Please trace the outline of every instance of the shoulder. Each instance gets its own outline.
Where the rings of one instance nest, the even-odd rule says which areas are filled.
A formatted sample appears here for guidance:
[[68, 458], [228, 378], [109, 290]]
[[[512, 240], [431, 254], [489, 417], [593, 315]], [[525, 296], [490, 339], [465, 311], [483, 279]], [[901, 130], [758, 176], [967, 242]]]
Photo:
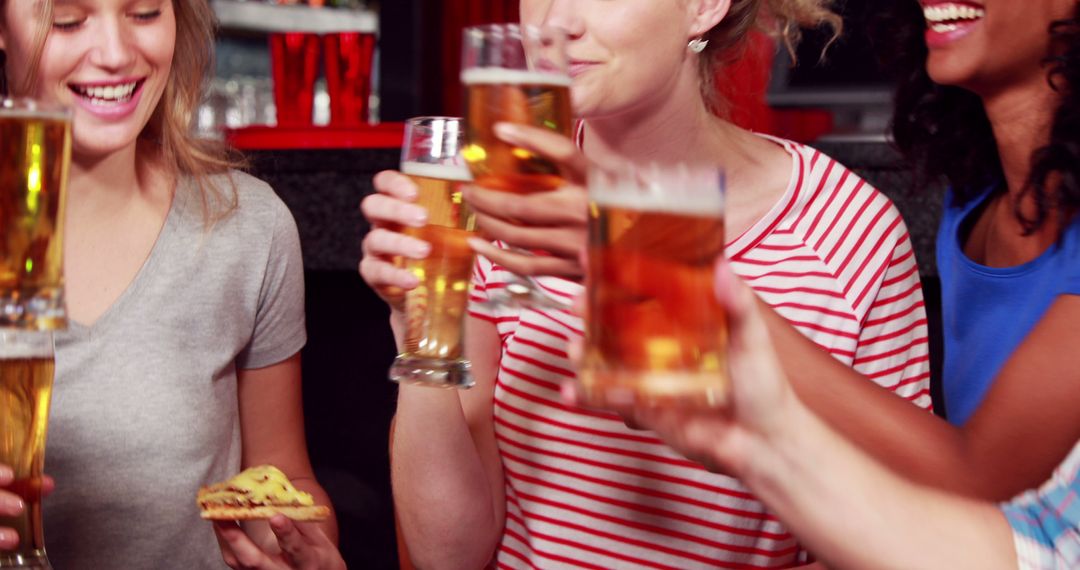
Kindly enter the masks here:
[[773, 139], [787, 148], [795, 159], [791, 212], [789, 216], [793, 231], [818, 239], [846, 237], [854, 239], [867, 232], [885, 232], [898, 237], [908, 231], [899, 211], [891, 199], [853, 170], [821, 151], [811, 146], [782, 139]]
[[881, 191], [853, 170], [831, 156], [809, 145], [787, 141], [800, 164], [801, 183], [802, 189], [811, 192], [811, 196], [819, 199], [828, 198], [835, 192], [846, 198], [876, 199], [880, 197], [883, 202], [892, 203]]
[[211, 176], [208, 180], [222, 195], [235, 197], [235, 209], [222, 221], [247, 225], [255, 224], [268, 226], [277, 226], [283, 224], [295, 226], [291, 211], [269, 184], [258, 178], [238, 170], [231, 170], [227, 172]]
[[[257, 258], [282, 248], [299, 250], [299, 239], [297, 226], [290, 210], [267, 183], [255, 177], [237, 170], [231, 170], [199, 180], [189, 178], [184, 181], [184, 187], [189, 190], [180, 205], [192, 228], [192, 238], [197, 243], [214, 244], [213, 249], [219, 251], [245, 251], [249, 257]], [[226, 214], [208, 221], [203, 218], [199, 193], [204, 199], [217, 200], [231, 207], [225, 208]], [[264, 255], [255, 255], [259, 251]]]

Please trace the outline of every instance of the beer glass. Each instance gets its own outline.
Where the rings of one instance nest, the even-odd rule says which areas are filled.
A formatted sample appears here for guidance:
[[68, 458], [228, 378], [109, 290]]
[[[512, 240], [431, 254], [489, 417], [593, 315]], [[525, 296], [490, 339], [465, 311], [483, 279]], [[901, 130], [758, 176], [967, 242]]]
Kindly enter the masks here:
[[[550, 129], [567, 137], [571, 136], [572, 122], [565, 34], [559, 29], [520, 26], [515, 24], [494, 24], [465, 28], [463, 41], [463, 57], [461, 78], [466, 90], [466, 145], [462, 152], [477, 185], [489, 189], [522, 194], [555, 189], [564, 183], [554, 163], [527, 150], [505, 143], [495, 136], [493, 126], [500, 122], [518, 123]], [[494, 303], [520, 302], [562, 306], [560, 302], [546, 295], [530, 280], [519, 278], [502, 290], [511, 295], [511, 299], [492, 297]]]
[[4, 236], [0, 244], [0, 327], [45, 330], [66, 328], [66, 314], [63, 302], [62, 264], [62, 242], [65, 190], [70, 152], [70, 115], [65, 109], [48, 107], [26, 99], [0, 99], [0, 228]]
[[726, 350], [727, 338], [726, 313], [715, 297], [713, 287], [714, 264], [724, 249], [724, 202], [722, 174], [715, 170], [680, 166], [613, 173], [596, 169], [590, 172], [589, 191], [590, 203], [585, 354], [579, 378], [586, 400], [599, 406], [634, 402], [661, 405], [716, 406], [724, 402], [727, 389]]
[[0, 568], [51, 568], [45, 553], [41, 512], [41, 479], [54, 368], [52, 331], [66, 328], [67, 320], [64, 306], [62, 268], [64, 207], [71, 146], [71, 116], [67, 110], [24, 99], [0, 99], [0, 233], [4, 234], [0, 246], [0, 462], [13, 468], [15, 481], [7, 488], [21, 497], [26, 507], [22, 516], [0, 518], [0, 525], [14, 528], [19, 535], [19, 546], [15, 551], [0, 552]]
[[462, 199], [461, 186], [471, 180], [469, 171], [459, 158], [463, 136], [462, 119], [442, 117], [420, 117], [407, 121], [400, 170], [412, 179], [419, 188], [418, 203], [428, 210], [428, 224], [422, 228], [406, 228], [405, 233], [431, 244], [430, 254], [423, 260], [400, 260], [419, 279], [419, 286], [405, 294], [405, 312], [406, 326], [403, 350], [396, 358], [389, 372], [390, 379], [397, 382], [415, 383], [450, 388], [468, 388], [474, 384], [469, 363], [463, 356], [463, 332], [475, 254], [465, 241], [474, 234], [475, 221]]
[[51, 331], [33, 331], [14, 329], [0, 329], [0, 440], [0, 462], [11, 467], [14, 473], [14, 481], [6, 490], [16, 493], [23, 501], [25, 508], [22, 514], [14, 517], [0, 517], [0, 526], [13, 528], [19, 534], [19, 544], [15, 550], [0, 552], [0, 568], [51, 569], [44, 547], [41, 496], [41, 488], [48, 417], [54, 373], [53, 340]]

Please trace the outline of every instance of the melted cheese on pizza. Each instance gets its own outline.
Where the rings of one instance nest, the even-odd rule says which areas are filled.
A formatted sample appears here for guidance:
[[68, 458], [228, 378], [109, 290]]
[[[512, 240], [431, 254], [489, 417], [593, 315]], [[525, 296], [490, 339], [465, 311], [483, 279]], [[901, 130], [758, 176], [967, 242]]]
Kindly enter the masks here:
[[310, 494], [296, 489], [282, 471], [272, 465], [263, 465], [247, 469], [227, 481], [209, 486], [201, 490], [198, 497], [199, 505], [206, 506], [214, 505], [231, 506], [312, 506], [315, 502]]

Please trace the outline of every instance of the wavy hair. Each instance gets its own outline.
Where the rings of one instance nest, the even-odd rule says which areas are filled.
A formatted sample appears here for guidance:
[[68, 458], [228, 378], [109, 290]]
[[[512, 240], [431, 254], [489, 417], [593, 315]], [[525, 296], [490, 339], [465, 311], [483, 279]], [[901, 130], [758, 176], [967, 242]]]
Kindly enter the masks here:
[[[891, 35], [873, 34], [877, 38], [894, 37], [894, 42], [880, 44], [879, 52], [886, 69], [894, 69], [898, 85], [891, 128], [895, 144], [916, 171], [918, 186], [924, 188], [936, 180], [947, 179], [959, 203], [967, 203], [991, 186], [1003, 184], [1004, 175], [992, 128], [981, 99], [973, 93], [958, 87], [938, 85], [931, 80], [926, 70], [927, 48], [924, 40], [925, 18], [916, 2], [902, 2], [877, 24]], [[1036, 207], [1033, 216], [1026, 216], [1018, 209], [1014, 212], [1028, 233], [1040, 228], [1052, 214], [1064, 225], [1080, 208], [1080, 100], [1076, 97], [1080, 86], [1080, 11], [1079, 7], [1071, 18], [1054, 22], [1047, 31], [1053, 41], [1051, 51], [1043, 61], [1048, 83], [1060, 96], [1060, 102], [1054, 113], [1049, 142], [1032, 153], [1031, 164], [1023, 194], [1030, 194]]]
[[795, 49], [802, 38], [802, 28], [811, 29], [827, 27], [832, 30], [830, 44], [839, 37], [843, 28], [842, 18], [831, 9], [832, 0], [733, 0], [725, 17], [714, 27], [701, 37], [709, 42], [699, 57], [699, 73], [703, 98], [714, 113], [721, 114], [724, 110], [724, 102], [720, 100], [714, 80], [722, 69], [745, 54], [748, 35], [755, 29], [763, 31], [780, 42], [795, 61]]
[[[231, 182], [224, 188], [210, 181], [210, 177], [244, 165], [236, 151], [219, 142], [200, 138], [193, 134], [192, 122], [204, 91], [206, 81], [212, 68], [216, 25], [214, 13], [207, 0], [171, 0], [176, 20], [176, 42], [171, 69], [163, 94], [147, 125], [139, 135], [140, 141], [156, 151], [156, 157], [171, 174], [192, 178], [198, 191], [204, 220], [208, 226], [228, 216], [237, 206], [236, 188]], [[36, 73], [50, 27], [53, 1], [47, 0], [41, 3], [40, 24], [31, 66], [26, 77], [20, 79], [8, 78], [11, 94], [28, 93], [36, 80]], [[0, 77], [6, 77], [6, 70], [0, 57]], [[1, 14], [8, 0], [0, 0]]]

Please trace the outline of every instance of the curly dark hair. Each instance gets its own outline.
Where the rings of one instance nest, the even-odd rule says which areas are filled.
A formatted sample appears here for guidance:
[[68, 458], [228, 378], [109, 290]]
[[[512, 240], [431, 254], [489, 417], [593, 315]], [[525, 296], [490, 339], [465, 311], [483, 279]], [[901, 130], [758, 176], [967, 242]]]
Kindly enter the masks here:
[[[1003, 185], [1004, 176], [992, 128], [980, 98], [971, 92], [957, 87], [938, 85], [931, 80], [925, 68], [928, 51], [924, 38], [926, 24], [920, 5], [912, 0], [899, 0], [877, 24], [887, 34], [875, 33], [873, 37], [894, 39], [879, 50], [884, 68], [894, 71], [898, 85], [891, 128], [894, 142], [916, 172], [918, 185], [924, 188], [941, 177], [949, 181], [958, 202], [966, 203], [993, 185]], [[1029, 233], [1041, 227], [1052, 214], [1064, 225], [1080, 208], [1080, 84], [1080, 10], [1071, 18], [1054, 22], [1049, 29], [1054, 48], [1044, 61], [1048, 82], [1061, 96], [1061, 102], [1054, 115], [1049, 143], [1033, 152], [1027, 183], [1022, 192], [1033, 194], [1036, 209], [1033, 218], [1016, 211], [1016, 215]]]

